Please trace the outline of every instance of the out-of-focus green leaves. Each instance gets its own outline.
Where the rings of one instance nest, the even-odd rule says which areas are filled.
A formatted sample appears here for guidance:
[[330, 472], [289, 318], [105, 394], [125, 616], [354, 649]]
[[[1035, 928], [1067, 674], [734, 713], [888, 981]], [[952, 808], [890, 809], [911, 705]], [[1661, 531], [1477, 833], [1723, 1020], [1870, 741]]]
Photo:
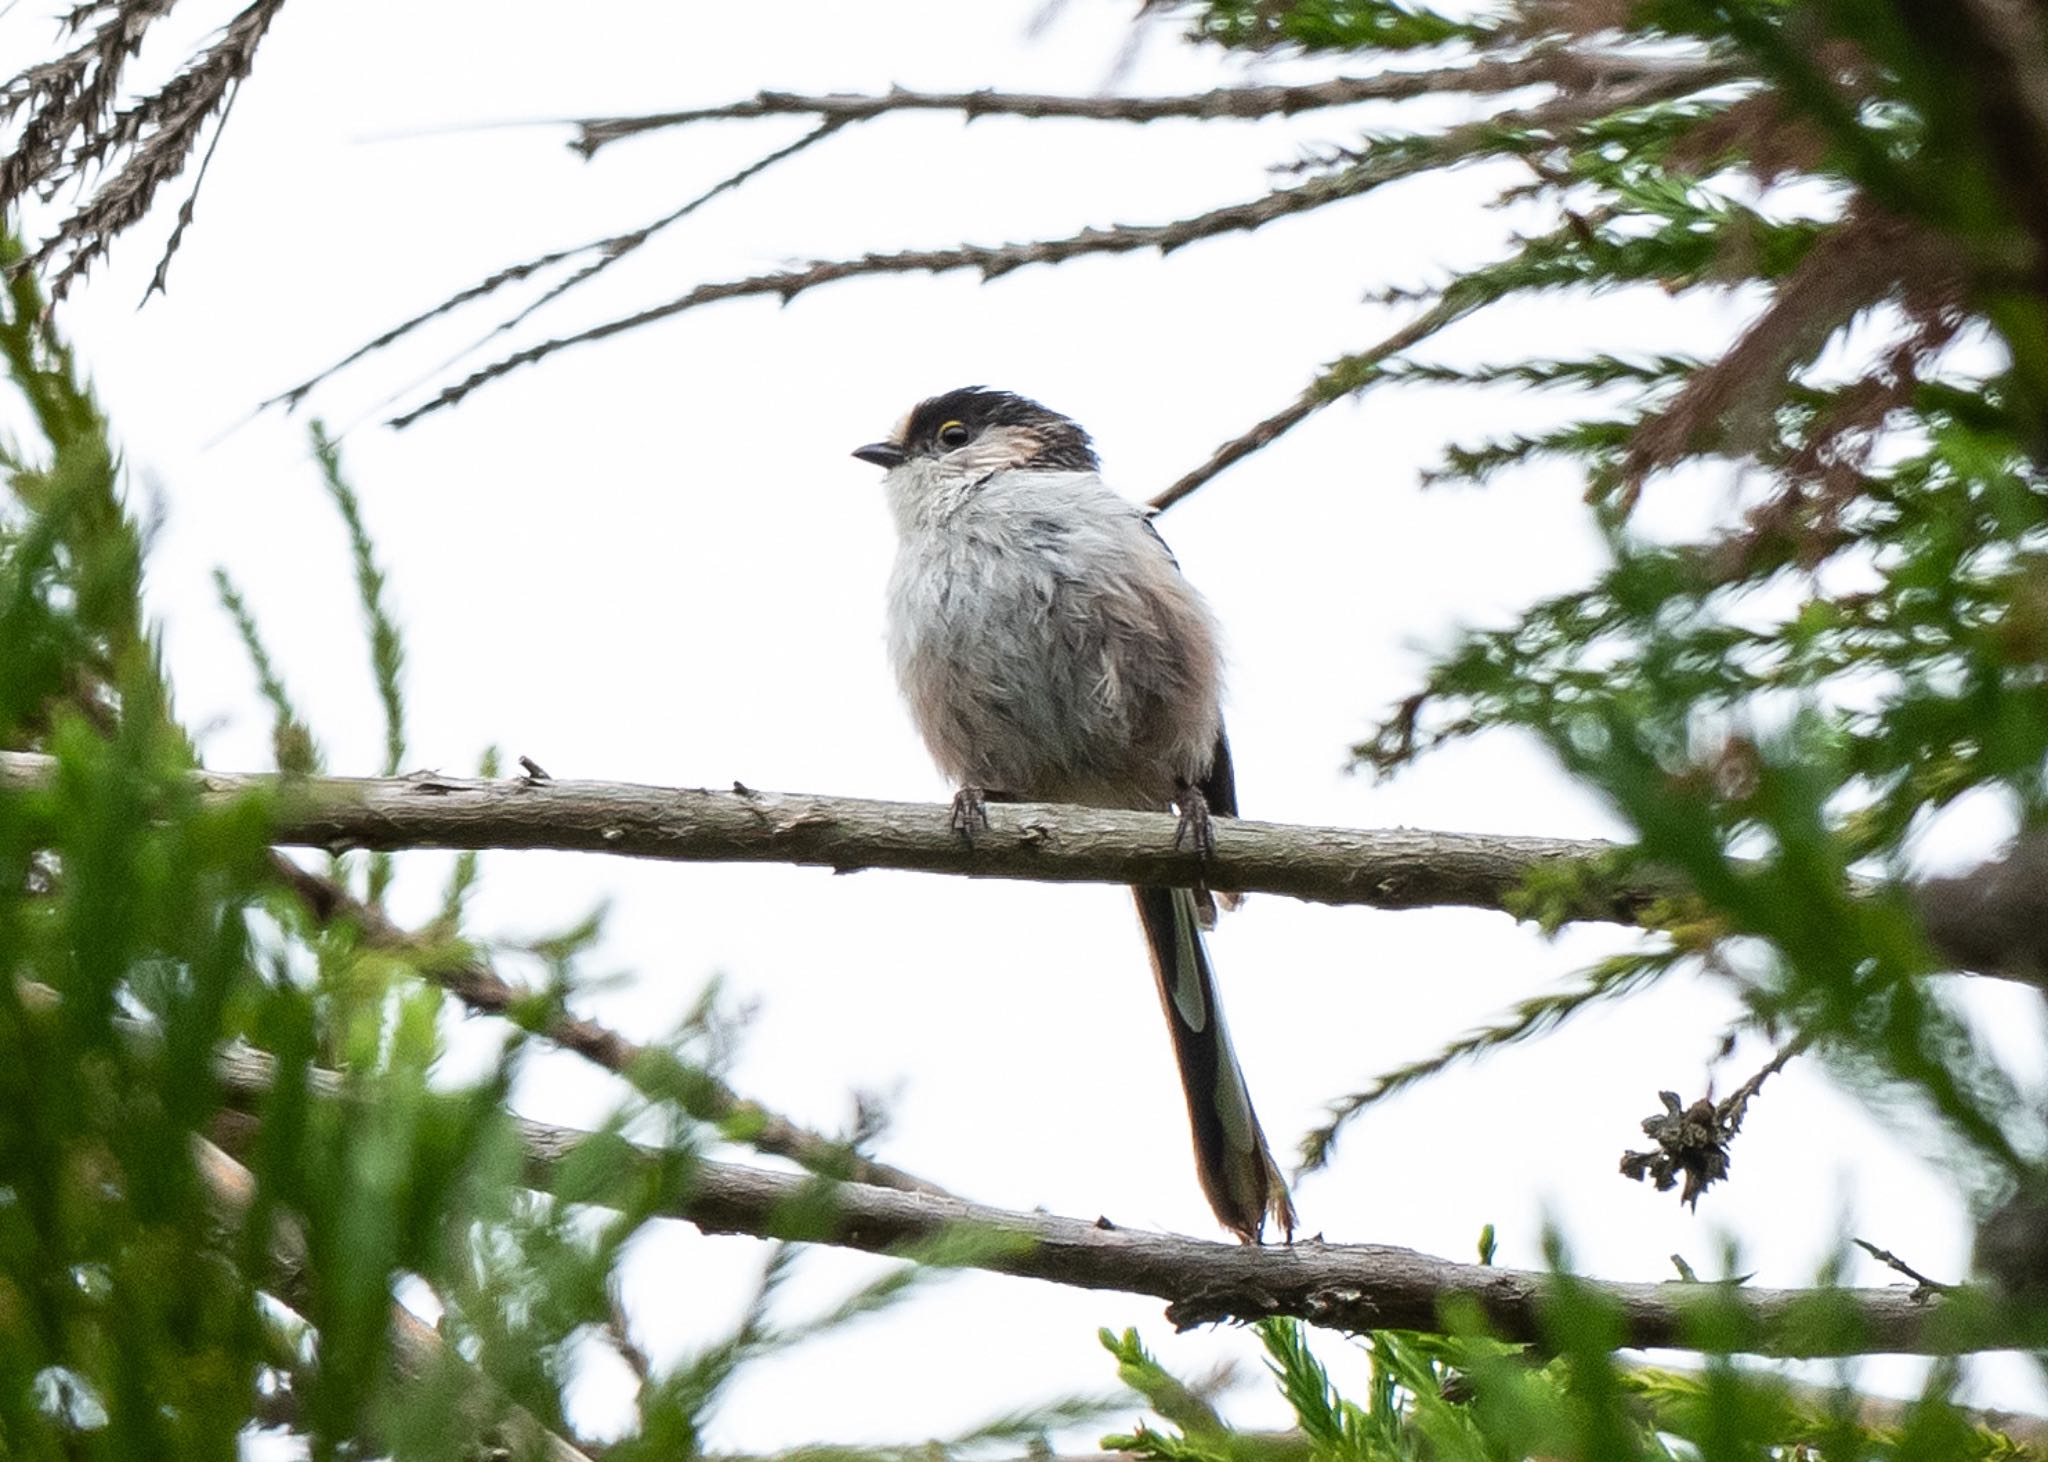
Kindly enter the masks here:
[[[382, 772], [387, 777], [401, 773], [406, 747], [402, 678], [404, 661], [403, 637], [385, 599], [386, 579], [362, 516], [359, 498], [343, 472], [339, 444], [316, 422], [312, 428], [312, 447], [324, 485], [347, 529], [357, 588], [369, 640], [372, 674], [385, 719], [385, 754]], [[369, 857], [366, 902], [380, 908], [395, 867], [390, 853], [379, 851]]]
[[[0, 318], [0, 352], [34, 434], [0, 449], [0, 747], [53, 757], [48, 784], [0, 787], [0, 1452], [11, 1458], [232, 1458], [259, 1416], [291, 1429], [315, 1457], [535, 1455], [565, 1425], [563, 1397], [586, 1351], [624, 1333], [615, 1282], [625, 1248], [690, 1183], [709, 1067], [684, 1045], [718, 1046], [708, 1003], [672, 1048], [651, 1048], [627, 1108], [547, 1172], [533, 1173], [505, 1103], [528, 1040], [516, 1020], [499, 1061], [466, 1086], [438, 1074], [446, 1013], [434, 962], [472, 957], [461, 924], [477, 861], [456, 863], [435, 925], [420, 939], [394, 941], [375, 905], [390, 875], [374, 871], [362, 906], [344, 888], [309, 905], [281, 887], [261, 800], [202, 806], [190, 742], [175, 721], [141, 597], [141, 537], [125, 511], [111, 435], [25, 276], [10, 279]], [[884, 1307], [913, 1286], [919, 1270], [901, 1268], [804, 1326], [766, 1326], [763, 1307], [787, 1267], [779, 1260], [764, 1279], [760, 1304], [730, 1337], [642, 1385], [644, 1438], [695, 1438], [741, 1361]], [[402, 649], [374, 552], [332, 442], [316, 434], [314, 455], [349, 530], [392, 764], [403, 754]], [[257, 628], [256, 613], [223, 572], [217, 584], [275, 718], [280, 769], [315, 771], [321, 757]], [[596, 916], [530, 945], [547, 972], [536, 1023], [565, 1008], [600, 931]], [[230, 1110], [215, 1062], [239, 1038], [273, 1058], [267, 1088]], [[445, 1310], [438, 1334], [395, 1308], [424, 1294]], [[198, 1157], [198, 1143], [226, 1142], [246, 1167]]]
[[[1103, 1448], [1168, 1462], [1501, 1462], [1524, 1458], [1653, 1459], [1657, 1462], [1947, 1462], [2013, 1462], [2042, 1455], [2040, 1446], [1954, 1406], [1958, 1367], [1937, 1363], [1915, 1403], [1872, 1402], [1847, 1384], [1802, 1386], [1776, 1374], [1710, 1356], [1700, 1370], [1678, 1371], [1624, 1362], [1611, 1350], [1613, 1318], [1604, 1304], [1556, 1269], [1544, 1348], [1509, 1344], [1489, 1338], [1477, 1314], [1452, 1315], [1449, 1335], [1378, 1331], [1343, 1341], [1322, 1339], [1293, 1319], [1258, 1324], [1272, 1378], [1290, 1407], [1293, 1426], [1281, 1433], [1229, 1428], [1206, 1401], [1189, 1405], [1190, 1387], [1158, 1366], [1134, 1333], [1102, 1336], [1124, 1378], [1168, 1426], [1145, 1425], [1101, 1439]], [[1354, 1399], [1337, 1387], [1321, 1355], [1340, 1345], [1359, 1347], [1366, 1365], [1364, 1391]]]
[[[1518, 231], [1500, 256], [1424, 285], [1373, 292], [1407, 319], [1381, 342], [1325, 366], [1306, 395], [1319, 402], [1390, 388], [1466, 392], [1480, 408], [1507, 389], [1544, 390], [1559, 412], [1451, 445], [1428, 479], [1508, 490], [1530, 465], [1573, 469], [1608, 552], [1604, 571], [1497, 627], [1462, 633], [1356, 754], [1390, 773], [1448, 742], [1507, 727], [1535, 735], [1634, 832], [1630, 861], [1676, 875], [1671, 897], [1639, 909], [1644, 946], [1339, 1100], [1306, 1151], [1320, 1162], [1344, 1122], [1389, 1093], [1683, 969], [1711, 969], [1742, 994], [1753, 1027], [1821, 1062], [1929, 1155], [1975, 1213], [2040, 1186], [2048, 1139], [2034, 1074], [2010, 1072], [1972, 1032], [1903, 892], [1918, 835], [1962, 797], [2009, 810], [2026, 833], [2048, 824], [2048, 281], [2048, 127], [2030, 90], [2048, 35], [2039, 5], [1984, 9], [1874, 0], [1514, 0], [1437, 15], [1415, 5], [1200, 1], [1174, 7], [1198, 38], [1245, 50], [1339, 51], [1353, 75], [1428, 69], [1473, 110], [1432, 112], [1404, 130], [1397, 108], [1374, 113], [1372, 133], [1302, 163], [1302, 173], [1368, 162], [1411, 177], [1494, 160]], [[1896, 1427], [1864, 1427], [1845, 1406], [1820, 1416], [1724, 1361], [1685, 1381], [1613, 1368], [1598, 1306], [1573, 1300], [1552, 1314], [1551, 1361], [1462, 1365], [1494, 1455], [1652, 1456], [1678, 1437], [1687, 1456], [2000, 1456], [2013, 1444], [1975, 1431], [1946, 1402], [1954, 1377], [1938, 1367], [1925, 1402]], [[1732, 347], [1696, 354], [1628, 349], [1598, 335], [1526, 342], [1504, 330], [1478, 360], [1442, 332], [1515, 302], [1649, 290], [1727, 301], [1749, 321]], [[1531, 883], [1521, 912], [1550, 929], [1593, 869]], [[1716, 519], [1697, 510], [1706, 464], [1738, 483]], [[1683, 531], [1641, 510], [1662, 494], [1688, 494]], [[1305, 1417], [1338, 1447], [1340, 1408], [1316, 1404]], [[1299, 1364], [1287, 1372], [1297, 1408], [1322, 1393]], [[1802, 1322], [1837, 1329], [1846, 1318], [1821, 1295]], [[1740, 1344], [1703, 1312], [1705, 1343]], [[1485, 81], [1506, 73], [1530, 82], [1513, 96]], [[1644, 58], [1662, 81], [1624, 74], [1630, 57]]]
[[[116, 458], [100, 414], [43, 319], [32, 280], [11, 278], [0, 313], [0, 353], [41, 440], [7, 444], [0, 552], [0, 747], [41, 750], [57, 760], [54, 780], [34, 792], [0, 788], [0, 1434], [11, 1457], [231, 1456], [265, 1350], [250, 1278], [219, 1239], [190, 1143], [221, 1107], [212, 1061], [251, 955], [245, 913], [261, 881], [265, 848], [259, 809], [200, 810], [189, 782], [190, 746], [172, 721], [138, 599], [142, 545], [119, 497]], [[116, 1017], [145, 1007], [163, 1038], [144, 1047], [123, 1036]], [[0, 247], [0, 265], [19, 257], [11, 243]]]
[[1191, 28], [1191, 36], [1249, 50], [1288, 45], [1313, 51], [1377, 49], [1396, 50], [1430, 46], [1483, 34], [1484, 27], [1432, 8], [1389, 0], [1304, 0], [1300, 3], [1278, 5], [1259, 0], [1217, 0], [1199, 7]]
[[[2025, 162], [2048, 145], [1998, 23], [1893, 0], [1541, 0], [1435, 13], [1407, 4], [1212, 3], [1176, 6], [1196, 36], [1238, 49], [1341, 50], [1362, 73], [1423, 66], [1497, 117], [1389, 125], [1302, 167], [1375, 164], [1418, 176], [1488, 158], [1518, 164], [1496, 198], [1532, 216], [1502, 255], [1427, 286], [1376, 292], [1413, 317], [1379, 345], [1333, 362], [1309, 389], [1317, 400], [1387, 389], [1541, 389], [1560, 398], [1560, 418], [1451, 445], [1429, 477], [1502, 489], [1538, 460], [1578, 469], [1609, 563], [1592, 583], [1534, 605], [1506, 627], [1464, 633], [1357, 755], [1390, 772], [1448, 741], [1506, 727], [1533, 733], [1633, 828], [1632, 858], [1679, 875], [1672, 900], [1637, 914], [1659, 937], [1566, 990], [1536, 995], [1500, 1020], [1341, 1099], [1307, 1150], [1319, 1162], [1342, 1124], [1389, 1092], [1686, 967], [1736, 973], [1758, 1026], [1807, 1041], [1847, 1084], [1911, 1124], [1981, 1210], [2032, 1176], [2048, 1145], [2043, 1119], [1951, 1007], [1904, 898], [1869, 896], [1869, 882], [1908, 875], [1911, 838], [1958, 797], [1989, 794], [2032, 829], [2048, 820], [2048, 293], [2048, 216]], [[1597, 337], [1472, 359], [1430, 353], [1442, 330], [1518, 300], [1646, 289], [1743, 302], [1750, 322], [1730, 349], [1633, 355]], [[1743, 486], [1719, 521], [1681, 536], [1638, 526], [1638, 508], [1681, 468], [1740, 468]], [[1552, 925], [1563, 891], [1554, 880], [1530, 887], [1524, 912]], [[1533, 89], [1510, 103], [1484, 76], [1525, 75]], [[1598, 89], [1587, 76], [1653, 57]]]

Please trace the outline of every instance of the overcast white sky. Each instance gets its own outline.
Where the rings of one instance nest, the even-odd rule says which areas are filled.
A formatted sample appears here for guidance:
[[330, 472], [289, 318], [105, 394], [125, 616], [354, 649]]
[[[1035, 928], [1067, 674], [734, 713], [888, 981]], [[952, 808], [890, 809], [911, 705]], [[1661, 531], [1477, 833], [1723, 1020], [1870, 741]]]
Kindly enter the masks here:
[[[549, 361], [399, 434], [379, 426], [381, 403], [412, 390], [497, 317], [481, 315], [350, 373], [311, 405], [338, 429], [408, 632], [413, 765], [462, 772], [488, 743], [570, 776], [937, 800], [946, 795], [898, 703], [880, 637], [891, 537], [873, 469], [848, 456], [920, 397], [973, 381], [1032, 393], [1094, 432], [1113, 483], [1143, 498], [1297, 391], [1315, 364], [1376, 339], [1397, 317], [1358, 302], [1370, 286], [1424, 281], [1497, 248], [1512, 220], [1479, 211], [1480, 177], [1403, 187], [1246, 238], [1007, 276], [862, 280], [795, 301], [729, 303]], [[268, 721], [207, 576], [221, 563], [239, 579], [337, 771], [374, 771], [382, 738], [342, 540], [307, 456], [303, 421], [251, 408], [385, 326], [506, 263], [653, 217], [804, 125], [731, 123], [618, 146], [585, 165], [556, 128], [474, 124], [718, 103], [761, 89], [1189, 90], [1245, 75], [1159, 30], [1122, 72], [1134, 4], [1071, 0], [1034, 33], [1043, 0], [752, 6], [292, 0], [241, 96], [165, 299], [135, 310], [164, 228], [143, 231], [61, 313], [165, 522], [150, 569], [182, 712], [219, 768], [268, 765]], [[714, 974], [756, 1011], [734, 1078], [744, 1093], [829, 1129], [861, 1088], [893, 1095], [884, 1156], [981, 1200], [1208, 1235], [1168, 1045], [1122, 891], [508, 853], [487, 858], [476, 932], [536, 935], [610, 905], [602, 967], [620, 978], [588, 1006], [636, 1038], [659, 1039]], [[1419, 491], [1418, 474], [1440, 448], [1541, 417], [1530, 403], [1416, 392], [1337, 408], [1172, 511], [1160, 526], [1228, 629], [1231, 721], [1246, 814], [1306, 822], [1602, 836], [1617, 826], [1531, 747], [1498, 737], [1436, 758], [1388, 786], [1345, 772], [1346, 751], [1458, 625], [1492, 621], [1591, 572], [1598, 554], [1568, 475], [1527, 475], [1483, 493]], [[1733, 1181], [1690, 1212], [1614, 1172], [1660, 1088], [1730, 1087], [1766, 1056], [1753, 1041], [1709, 1067], [1736, 1003], [1713, 985], [1681, 982], [1395, 1100], [1347, 1132], [1334, 1167], [1297, 1190], [1306, 1231], [1466, 1257], [1491, 1221], [1506, 1264], [1540, 1263], [1540, 1225], [1555, 1217], [1587, 1270], [1615, 1278], [1670, 1278], [1673, 1252], [1713, 1275], [1731, 1239], [1759, 1285], [1804, 1283], [1846, 1226], [1939, 1277], [1963, 1271], [1968, 1229], [1940, 1179], [1801, 1062], [1766, 1090], [1735, 1150]], [[1158, 221], [1263, 190], [1267, 164], [1391, 119], [1357, 109], [1278, 125], [1101, 125], [905, 117], [846, 132], [704, 212], [543, 324], [565, 327], [791, 260], [878, 248], [1055, 236], [1092, 223]], [[1552, 943], [1496, 914], [1319, 909], [1268, 896], [1226, 921], [1213, 946], [1239, 1050], [1269, 1132], [1286, 1149], [1328, 1101], [1622, 946], [1615, 930], [1575, 930]], [[1257, 1354], [1242, 1332], [1173, 1337], [1155, 1302], [972, 1275], [947, 1282], [902, 1313], [802, 1351], [740, 1384], [717, 1421], [716, 1448], [938, 1435], [1018, 1402], [1113, 1381], [1094, 1328], [1133, 1325], [1179, 1370]], [[759, 1248], [669, 1224], [635, 1251], [629, 1297], [645, 1346], [665, 1362], [726, 1322]], [[1616, 344], [1710, 345], [1735, 315], [1653, 297], [1529, 310], [1452, 336], [1447, 354], [1551, 349], [1595, 329]], [[595, 1122], [616, 1094], [574, 1059], [542, 1062], [520, 1094], [533, 1116]], [[1987, 1020], [2034, 1053], [2039, 1016], [2021, 994], [1980, 991]], [[872, 1260], [814, 1255], [804, 1293], [822, 1299], [874, 1270]], [[429, 909], [446, 860], [407, 859], [399, 910]], [[44, 43], [40, 4], [0, 22], [0, 49]], [[1680, 524], [1724, 505], [1721, 485], [1651, 507]], [[1278, 1401], [1250, 1386], [1238, 1414], [1277, 1424]], [[615, 1377], [595, 1377], [586, 1414], [605, 1417]]]

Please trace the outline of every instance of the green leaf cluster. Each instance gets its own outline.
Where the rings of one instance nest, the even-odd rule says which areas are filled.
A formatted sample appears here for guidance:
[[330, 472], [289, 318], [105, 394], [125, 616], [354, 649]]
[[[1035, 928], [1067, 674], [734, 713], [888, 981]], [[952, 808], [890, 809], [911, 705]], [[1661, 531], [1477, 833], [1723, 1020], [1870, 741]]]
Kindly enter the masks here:
[[[1537, 1034], [1597, 1000], [1628, 997], [1671, 970], [1709, 968], [1733, 981], [1760, 1030], [1810, 1043], [1846, 1082], [1916, 1129], [1979, 1212], [2037, 1181], [2048, 1136], [2026, 1086], [1973, 1040], [1903, 892], [1917, 835], [1962, 796], [1992, 799], [2031, 837], [2048, 812], [2048, 493], [2041, 445], [2048, 440], [2048, 232], [2016, 160], [2048, 142], [1999, 31], [1901, 0], [1662, 0], [1613, 5], [1527, 0], [1441, 17], [1407, 5], [1203, 4], [1183, 7], [1194, 35], [1230, 47], [1340, 50], [1359, 71], [1435, 66], [1443, 92], [1469, 90], [1479, 119], [1373, 132], [1306, 168], [1380, 167], [1411, 178], [1485, 161], [1516, 165], [1496, 199], [1542, 218], [1499, 257], [1427, 285], [1377, 294], [1414, 317], [1384, 342], [1331, 363], [1310, 389], [1319, 400], [1395, 388], [1485, 394], [1538, 388], [1560, 404], [1555, 423], [1450, 446], [1430, 480], [1507, 490], [1539, 460], [1578, 471], [1609, 562], [1594, 582], [1460, 637], [1357, 754], [1387, 773], [1448, 742], [1508, 727], [1535, 734], [1636, 833], [1631, 859], [1679, 874], [1684, 892], [1648, 914], [1649, 945], [1342, 1100], [1308, 1151], [1319, 1162], [1341, 1124], [1372, 1101], [1464, 1057]], [[1748, 323], [1719, 353], [1634, 355], [1590, 334], [1575, 350], [1452, 363], [1435, 348], [1452, 324], [1527, 300], [1636, 291], [1744, 301]], [[1644, 525], [1643, 505], [1660, 494], [1696, 494], [1705, 468], [1734, 484], [1719, 522], [1686, 539]], [[1556, 901], [1532, 886], [1532, 915]]]
[[1477, 1316], [1467, 1316], [1446, 1335], [1380, 1330], [1343, 1343], [1362, 1352], [1367, 1374], [1362, 1397], [1344, 1395], [1300, 1322], [1276, 1318], [1257, 1325], [1270, 1377], [1289, 1407], [1294, 1425], [1283, 1432], [1248, 1432], [1227, 1426], [1209, 1403], [1157, 1364], [1134, 1333], [1101, 1336], [1125, 1378], [1165, 1423], [1103, 1438], [1104, 1448], [1160, 1462], [1509, 1462], [1529, 1458], [1597, 1459], [1601, 1462], [1936, 1462], [1999, 1462], [2040, 1456], [2039, 1446], [1949, 1404], [1955, 1368], [1940, 1366], [1919, 1402], [1872, 1405], [1848, 1385], [1799, 1385], [1770, 1372], [1717, 1357], [1700, 1370], [1676, 1371], [1620, 1361], [1607, 1341], [1613, 1322], [1591, 1298], [1566, 1292], [1551, 1316], [1555, 1343], [1546, 1349], [1508, 1345], [1486, 1337]]
[[[807, 1319], [770, 1318], [795, 1254], [776, 1249], [743, 1316], [699, 1351], [657, 1364], [640, 1352], [617, 1286], [632, 1241], [689, 1194], [706, 1140], [746, 1140], [759, 1109], [739, 1109], [718, 1077], [731, 1025], [711, 991], [670, 1043], [648, 1049], [625, 1074], [630, 1094], [610, 1122], [538, 1164], [507, 1104], [532, 1036], [564, 1015], [602, 928], [598, 915], [525, 946], [547, 983], [512, 1004], [501, 1055], [479, 1080], [452, 1081], [439, 1066], [452, 1011], [442, 981], [483, 952], [463, 926], [479, 863], [456, 859], [436, 919], [422, 931], [396, 931], [380, 906], [395, 871], [389, 860], [291, 866], [270, 849], [264, 800], [202, 801], [194, 746], [177, 722], [142, 597], [143, 540], [126, 503], [112, 435], [25, 273], [11, 278], [0, 314], [0, 350], [30, 431], [0, 449], [0, 749], [51, 759], [18, 776], [0, 762], [0, 1457], [32, 1459], [233, 1458], [257, 1432], [287, 1434], [316, 1459], [384, 1455], [423, 1460], [565, 1456], [569, 1392], [581, 1370], [608, 1355], [636, 1375], [631, 1431], [606, 1450], [616, 1460], [697, 1455], [706, 1421], [742, 1365], [883, 1309], [914, 1288], [925, 1270], [905, 1263]], [[316, 427], [311, 456], [347, 531], [391, 770], [404, 756], [403, 641], [364, 516], [335, 443]], [[223, 569], [215, 581], [272, 715], [280, 771], [322, 771], [324, 758], [245, 597]], [[989, 1424], [1009, 1436], [1098, 1414], [1077, 1401]]]

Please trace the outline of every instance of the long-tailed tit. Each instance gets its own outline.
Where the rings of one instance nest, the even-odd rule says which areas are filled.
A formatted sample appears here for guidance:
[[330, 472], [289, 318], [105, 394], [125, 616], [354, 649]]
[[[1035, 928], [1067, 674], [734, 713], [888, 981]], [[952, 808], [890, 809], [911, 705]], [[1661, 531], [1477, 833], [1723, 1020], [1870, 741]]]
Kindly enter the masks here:
[[[1210, 813], [1237, 814], [1232, 764], [1220, 714], [1221, 658], [1216, 623], [1143, 511], [1106, 486], [1088, 434], [1074, 422], [1016, 394], [967, 387], [922, 402], [884, 439], [853, 454], [887, 470], [885, 485], [900, 539], [887, 597], [890, 656], [915, 721], [940, 768], [959, 785], [953, 824], [969, 839], [985, 819], [984, 800], [1031, 800], [1182, 812], [1181, 834], [1207, 850]], [[1286, 1187], [1268, 1148], [1222, 1017], [1201, 928], [1213, 922], [1214, 902], [1199, 888], [1134, 888], [1185, 1090], [1201, 1186], [1221, 1223], [1247, 1242], [1257, 1242], [1269, 1217], [1290, 1237], [1296, 1221]]]

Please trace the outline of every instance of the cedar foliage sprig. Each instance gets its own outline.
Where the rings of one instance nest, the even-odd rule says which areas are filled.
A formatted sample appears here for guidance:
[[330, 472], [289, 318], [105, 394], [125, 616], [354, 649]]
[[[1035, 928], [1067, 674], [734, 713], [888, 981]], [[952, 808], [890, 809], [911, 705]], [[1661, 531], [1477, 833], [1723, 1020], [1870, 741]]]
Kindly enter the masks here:
[[[1434, 65], [1550, 64], [1642, 46], [1701, 79], [1695, 88], [1562, 116], [1525, 103], [1490, 129], [1381, 134], [1324, 154], [1312, 167], [1399, 156], [1428, 171], [1447, 165], [1446, 137], [1467, 140], [1456, 161], [1514, 160], [1526, 170], [1497, 199], [1550, 215], [1497, 258], [1428, 285], [1384, 290], [1381, 299], [1419, 312], [1387, 342], [1329, 365], [1291, 406], [1237, 440], [1261, 447], [1332, 401], [1392, 388], [1476, 391], [1538, 385], [1561, 403], [1553, 423], [1447, 447], [1429, 479], [1512, 490], [1514, 474], [1540, 461], [1577, 470], [1611, 563], [1593, 584], [1533, 606], [1512, 625], [1463, 635], [1357, 753], [1387, 773], [1447, 742], [1510, 726], [1535, 733], [1636, 830], [1638, 855], [1681, 871], [1696, 895], [1674, 910], [1690, 945], [1733, 976], [1762, 1028], [1803, 1039], [1889, 1114], [1917, 1114], [1980, 1205], [2033, 1181], [2048, 1130], [1926, 974], [1939, 968], [1900, 904], [1863, 897], [1854, 875], [1904, 876], [1913, 834], [1965, 793], [1996, 794], [2030, 836], [2048, 810], [2048, 610], [2041, 455], [2048, 428], [2048, 218], [2024, 166], [2048, 151], [2047, 127], [2028, 89], [2048, 28], [2041, 6], [1929, 8], [1883, 0], [1531, 0], [1456, 19], [1386, 0], [1180, 6], [1191, 34], [1232, 47], [1328, 53], [1369, 69], [1420, 48]], [[1718, 353], [1636, 357], [1590, 331], [1561, 352], [1453, 363], [1435, 345], [1453, 324], [1539, 296], [1633, 291], [1748, 301], [1747, 322]], [[1672, 542], [1636, 526], [1641, 501], [1703, 465], [1736, 476], [1742, 488], [1725, 520], [1694, 541]], [[1346, 1100], [1308, 1143], [1312, 1162], [1368, 1100], [1486, 1046], [1540, 1032], [1545, 1022], [1513, 1017]], [[1243, 455], [1232, 442], [1162, 496], [1176, 500]]]
[[[730, 1332], [667, 1364], [650, 1364], [623, 1320], [616, 1289], [626, 1247], [687, 1188], [700, 1146], [735, 1135], [705, 1116], [728, 1044], [727, 1026], [707, 1001], [666, 1046], [646, 1049], [628, 1072], [631, 1094], [613, 1119], [558, 1158], [538, 1192], [505, 1098], [530, 1046], [576, 989], [600, 927], [594, 919], [542, 942], [552, 987], [517, 1011], [501, 1056], [473, 1083], [438, 1074], [446, 1024], [441, 973], [466, 940], [463, 909], [480, 871], [460, 861], [429, 935], [395, 940], [373, 905], [304, 898], [308, 873], [285, 878], [256, 798], [211, 809], [199, 799], [193, 745], [176, 721], [142, 594], [143, 538], [126, 510], [113, 437], [24, 272], [0, 300], [0, 354], [36, 433], [0, 451], [0, 746], [46, 752], [58, 766], [48, 788], [0, 787], [0, 1300], [0, 1435], [10, 1458], [235, 1457], [253, 1428], [288, 1433], [316, 1459], [379, 1452], [411, 1458], [575, 1457], [565, 1393], [599, 1351], [635, 1357], [637, 1433], [608, 1452], [626, 1459], [700, 1450], [703, 1424], [743, 1366], [898, 1302], [925, 1271], [900, 1265], [808, 1318], [763, 1320], [790, 1273], [789, 1252], [764, 1268], [756, 1301]], [[280, 757], [314, 748], [249, 605], [223, 574], [218, 584], [278, 724]], [[353, 533], [366, 603], [392, 736], [402, 740], [398, 646], [367, 534]], [[257, 1092], [224, 1087], [217, 1057], [239, 1041], [268, 1052], [270, 1076]], [[1098, 1414], [1100, 1404], [1068, 1401], [989, 1424], [1012, 1436]], [[393, 1298], [402, 1284], [434, 1298], [438, 1328], [408, 1317]], [[0, 266], [21, 255], [0, 241]]]

